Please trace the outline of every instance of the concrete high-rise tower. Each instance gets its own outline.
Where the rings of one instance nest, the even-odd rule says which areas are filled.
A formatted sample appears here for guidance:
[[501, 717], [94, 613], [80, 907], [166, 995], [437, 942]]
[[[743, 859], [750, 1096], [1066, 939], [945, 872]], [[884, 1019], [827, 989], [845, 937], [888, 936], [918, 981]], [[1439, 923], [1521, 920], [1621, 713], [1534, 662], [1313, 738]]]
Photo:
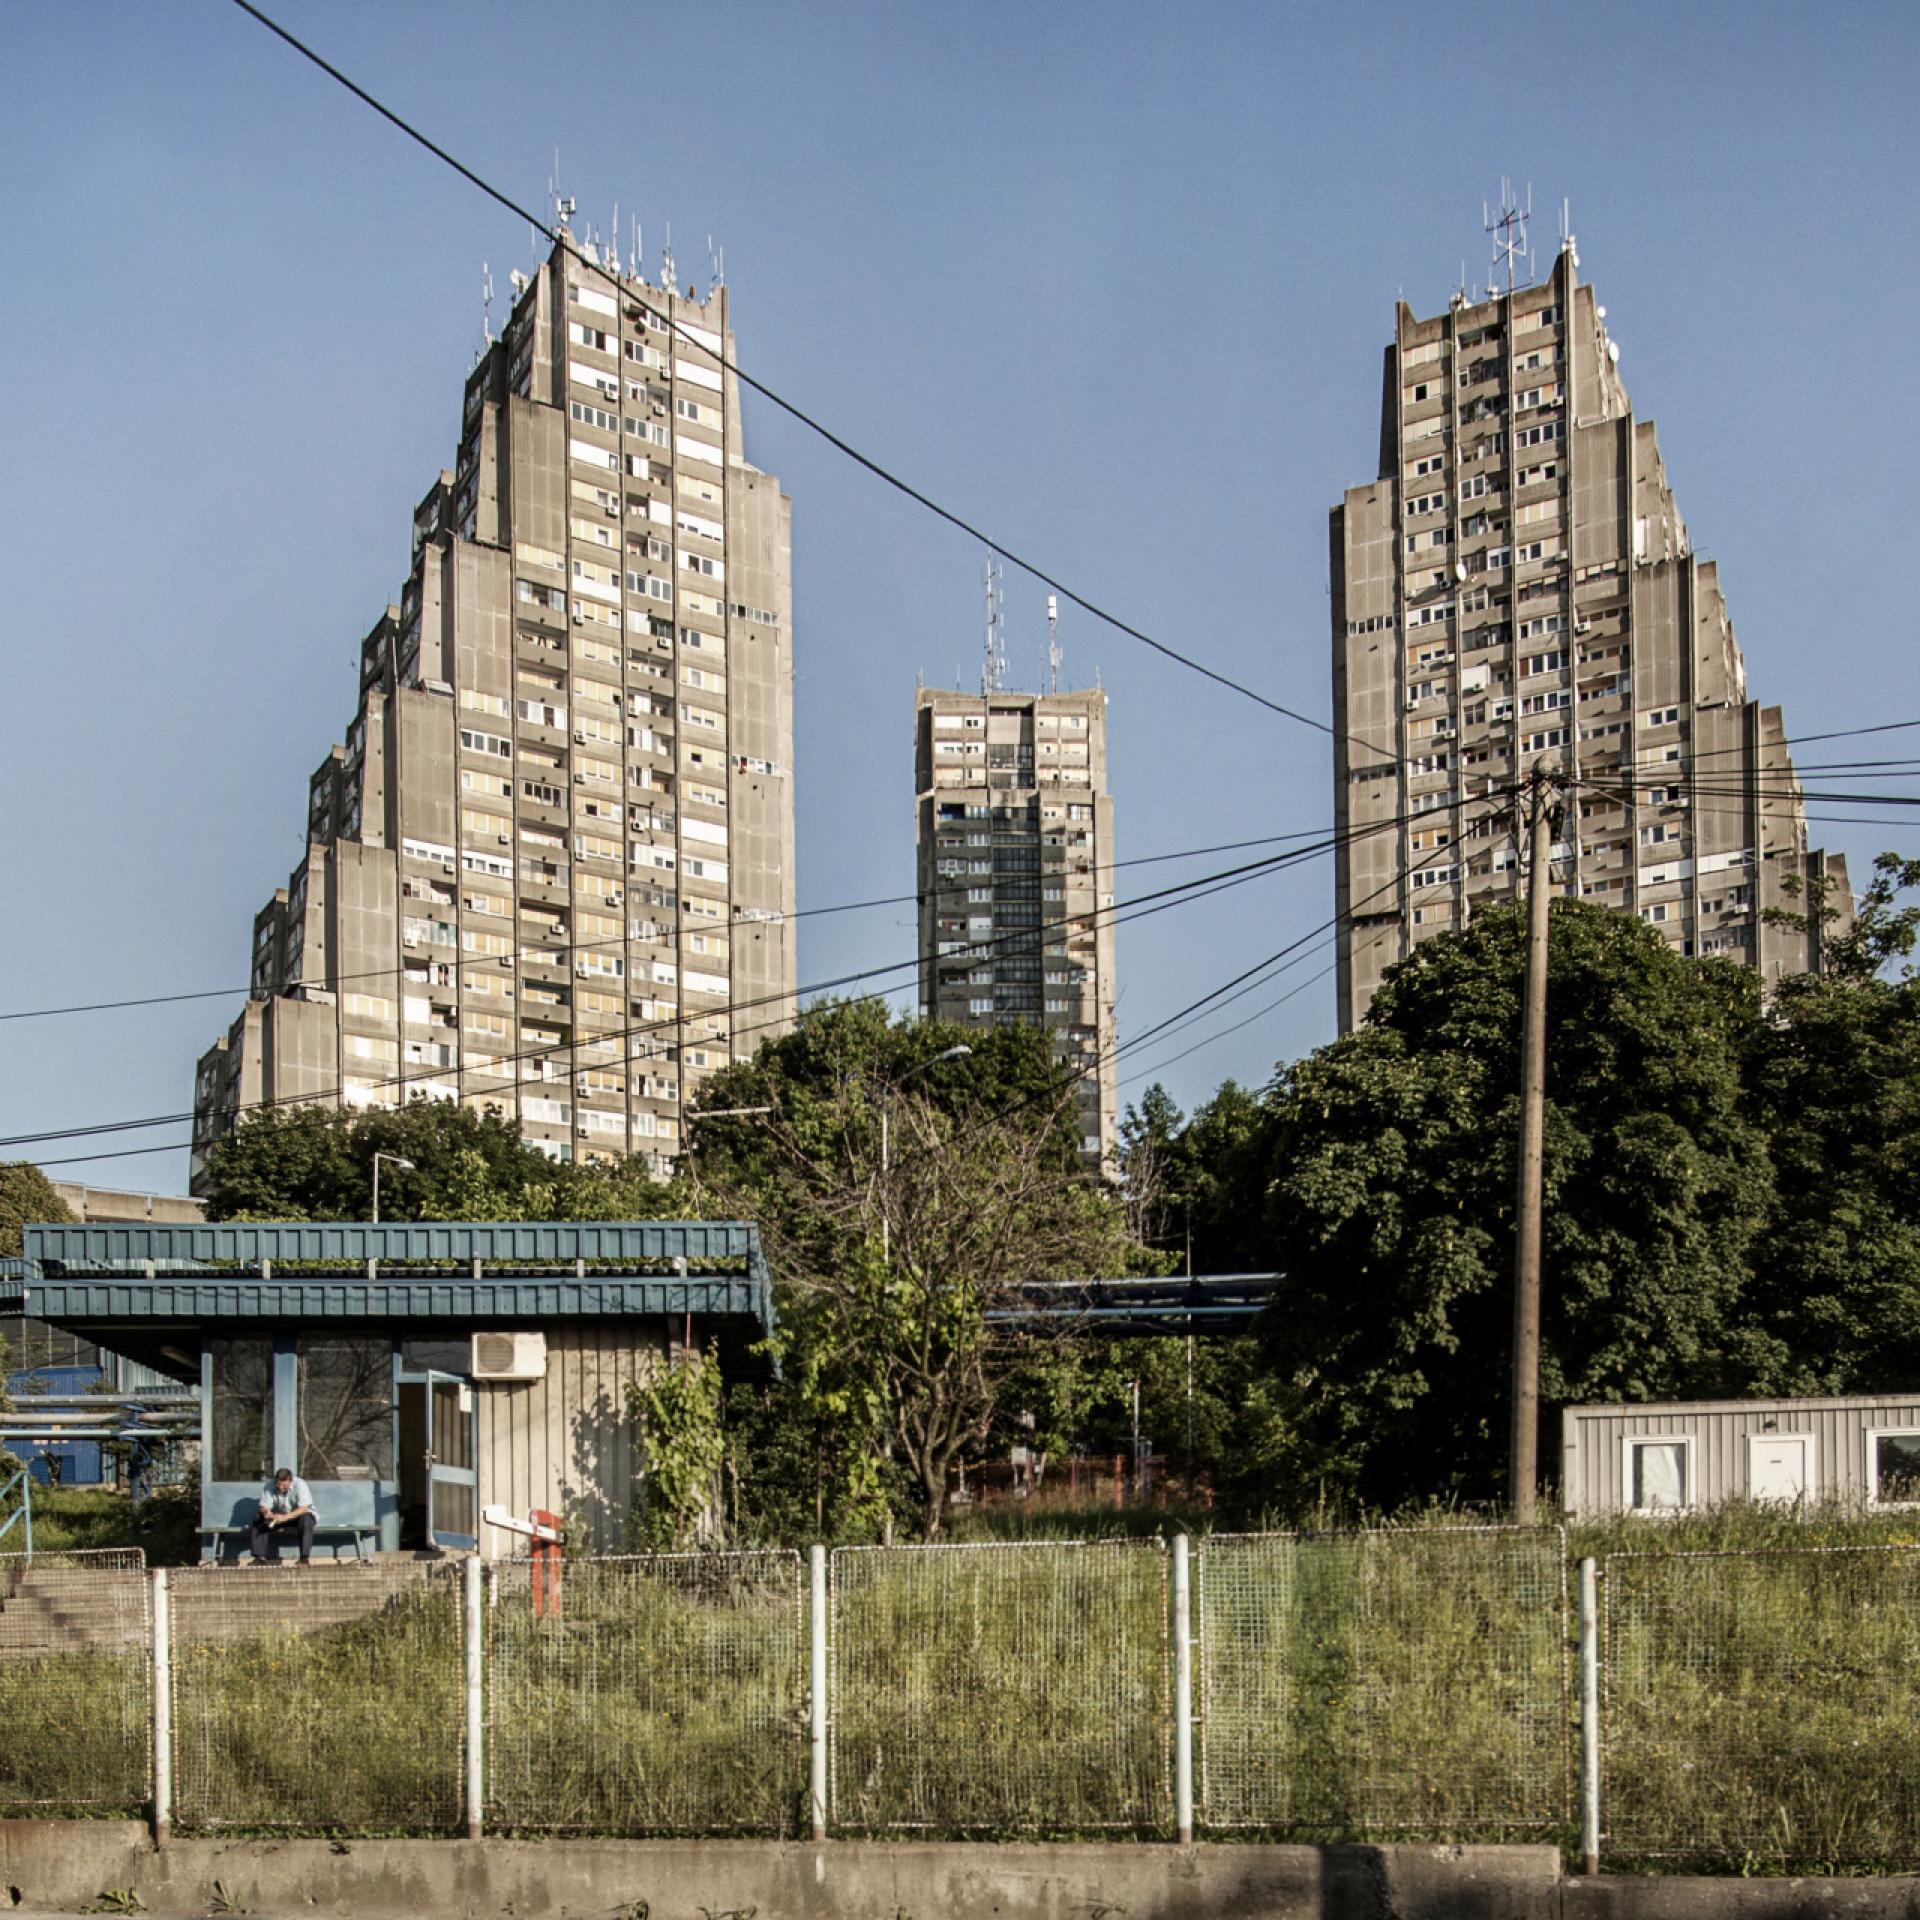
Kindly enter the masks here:
[[239, 1112], [258, 1103], [309, 1100], [375, 1108], [425, 1096], [500, 1110], [552, 1158], [645, 1158], [665, 1172], [679, 1153], [682, 1113], [703, 1078], [790, 1022], [795, 987], [789, 499], [744, 457], [725, 287], [703, 298], [560, 245], [531, 277], [520, 276], [503, 339], [490, 342], [466, 379], [457, 468], [441, 474], [413, 514], [412, 567], [402, 594], [361, 643], [356, 717], [309, 781], [305, 857], [254, 920], [249, 1004], [197, 1067], [193, 1173]]
[[1593, 288], [1579, 284], [1570, 241], [1542, 285], [1455, 300], [1444, 315], [1419, 320], [1403, 302], [1385, 358], [1379, 479], [1348, 492], [1331, 519], [1336, 824], [1346, 840], [1337, 856], [1339, 1009], [1343, 1031], [1360, 1022], [1384, 969], [1438, 930], [1464, 925], [1478, 903], [1517, 891], [1521, 852], [1508, 791], [1544, 758], [1574, 777], [1554, 862], [1564, 891], [1635, 912], [1686, 954], [1735, 956], [1772, 978], [1818, 965], [1817, 943], [1764, 921], [1765, 908], [1794, 903], [1786, 882], [1829, 883], [1828, 905], [1850, 915], [1844, 859], [1808, 848], [1804, 811], [1779, 709], [1753, 703], [1715, 563], [1696, 555], [1669, 486], [1652, 424], [1633, 414]]
[[1117, 1124], [1114, 1046], [1113, 807], [1106, 789], [1105, 692], [1012, 693], [991, 686], [980, 694], [919, 690], [916, 700], [916, 822], [920, 999], [926, 1016], [982, 1027], [1025, 1023], [1049, 1031], [1057, 1059], [1077, 1075], [1081, 1145], [1089, 1163], [1111, 1169]]

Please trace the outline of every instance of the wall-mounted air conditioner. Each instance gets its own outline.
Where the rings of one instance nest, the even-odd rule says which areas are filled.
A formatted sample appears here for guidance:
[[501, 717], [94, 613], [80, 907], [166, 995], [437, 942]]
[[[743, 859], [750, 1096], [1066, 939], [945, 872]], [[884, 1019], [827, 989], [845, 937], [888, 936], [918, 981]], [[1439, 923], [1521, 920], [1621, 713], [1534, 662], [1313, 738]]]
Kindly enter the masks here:
[[471, 1335], [471, 1375], [476, 1380], [501, 1381], [536, 1381], [544, 1378], [547, 1366], [545, 1334], [538, 1332], [510, 1332], [484, 1331]]

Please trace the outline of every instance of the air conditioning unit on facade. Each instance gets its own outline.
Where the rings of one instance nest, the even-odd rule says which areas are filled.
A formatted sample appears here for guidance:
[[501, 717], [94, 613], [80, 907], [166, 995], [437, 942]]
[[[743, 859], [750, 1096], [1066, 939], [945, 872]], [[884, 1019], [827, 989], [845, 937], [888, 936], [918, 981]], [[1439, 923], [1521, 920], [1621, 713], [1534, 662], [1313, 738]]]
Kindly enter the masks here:
[[476, 1380], [509, 1381], [536, 1381], [544, 1378], [547, 1363], [545, 1335], [539, 1332], [506, 1332], [484, 1331], [471, 1336], [471, 1375]]

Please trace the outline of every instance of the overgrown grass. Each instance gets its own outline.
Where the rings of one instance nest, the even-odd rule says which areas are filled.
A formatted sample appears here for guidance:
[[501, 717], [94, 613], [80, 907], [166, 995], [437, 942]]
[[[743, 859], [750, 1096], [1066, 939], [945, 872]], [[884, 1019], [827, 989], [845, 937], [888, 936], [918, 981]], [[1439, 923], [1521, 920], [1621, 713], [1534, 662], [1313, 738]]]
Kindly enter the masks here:
[[[145, 1551], [149, 1566], [187, 1565], [198, 1559], [199, 1488], [164, 1488], [142, 1503], [137, 1515], [127, 1494], [108, 1488], [34, 1488], [32, 1510], [35, 1550], [39, 1554], [136, 1547]], [[17, 1531], [6, 1544], [17, 1547], [22, 1541]]]
[[1604, 1803], [1610, 1866], [1771, 1873], [1912, 1871], [1920, 1862], [1920, 1551], [1915, 1516], [1832, 1506], [1802, 1512], [1737, 1505], [1668, 1522], [1622, 1519], [1574, 1530], [1569, 1549], [1602, 1563]]
[[[248, 1569], [213, 1572], [207, 1578], [285, 1595], [285, 1620], [263, 1626], [255, 1619], [230, 1638], [215, 1631], [175, 1643], [174, 1680], [176, 1825], [191, 1829], [378, 1835], [448, 1831], [460, 1823], [464, 1709], [459, 1588], [446, 1579], [405, 1587], [360, 1618], [302, 1629], [299, 1586], [328, 1576], [306, 1571], [279, 1574]], [[342, 1581], [372, 1581], [376, 1575], [347, 1569]]]
[[1195, 1537], [1207, 1531], [1213, 1515], [1200, 1505], [1115, 1505], [1039, 1497], [1030, 1501], [1005, 1500], [953, 1511], [945, 1537], [950, 1543], [1022, 1542], [1055, 1542], [1118, 1539], [1162, 1539], [1184, 1530]]
[[798, 1829], [805, 1776], [801, 1564], [794, 1554], [667, 1556], [570, 1566], [558, 1615], [534, 1613], [525, 1568], [500, 1569], [502, 1590], [488, 1621], [490, 1679], [489, 1792], [492, 1824], [512, 1830], [661, 1834], [731, 1831], [783, 1836]]
[[[1379, 1532], [1196, 1540], [1201, 1830], [1311, 1840], [1562, 1838], [1578, 1724], [1559, 1585], [1583, 1553], [1602, 1561], [1606, 1864], [1654, 1870], [1898, 1872], [1920, 1868], [1920, 1524], [1913, 1515], [1734, 1507], [1668, 1521], [1616, 1519], [1555, 1535], [1478, 1530], [1457, 1513]], [[1111, 1537], [1078, 1548], [1049, 1537], [1060, 1515], [1012, 1509], [1027, 1539], [940, 1549], [848, 1552], [835, 1560], [834, 1818], [844, 1832], [980, 1835], [1165, 1834], [1171, 1826], [1166, 1561], [1153, 1544]], [[559, 1617], [533, 1616], [524, 1568], [501, 1568], [489, 1623], [489, 1819], [496, 1830], [789, 1834], [804, 1817], [804, 1616], [791, 1555], [570, 1563]], [[207, 1598], [176, 1613], [176, 1775], [182, 1827], [353, 1834], [447, 1831], [459, 1822], [462, 1741], [460, 1609], [452, 1582], [389, 1581], [384, 1570], [176, 1575]], [[133, 1813], [147, 1794], [147, 1675], [142, 1653], [0, 1651], [0, 1812]], [[359, 1619], [300, 1625], [305, 1580], [392, 1587]], [[1180, 1516], [1107, 1508], [1071, 1518], [1161, 1528]]]
[[1293, 1538], [1266, 1536], [1215, 1539], [1199, 1558], [1201, 1818], [1218, 1828], [1251, 1828], [1302, 1841], [1371, 1841], [1401, 1837], [1491, 1840], [1556, 1835], [1567, 1815], [1566, 1664], [1560, 1605], [1563, 1566], [1557, 1534], [1445, 1530]]
[[0, 1816], [21, 1817], [38, 1814], [132, 1817], [143, 1812], [149, 1797], [151, 1679], [144, 1650], [122, 1652], [0, 1653]]
[[1078, 1547], [1037, 1545], [861, 1551], [837, 1556], [834, 1637], [834, 1816], [849, 1831], [1074, 1835], [1120, 1831], [1164, 1834], [1171, 1818], [1169, 1755], [1171, 1724], [1164, 1555], [1150, 1547], [1111, 1542]]

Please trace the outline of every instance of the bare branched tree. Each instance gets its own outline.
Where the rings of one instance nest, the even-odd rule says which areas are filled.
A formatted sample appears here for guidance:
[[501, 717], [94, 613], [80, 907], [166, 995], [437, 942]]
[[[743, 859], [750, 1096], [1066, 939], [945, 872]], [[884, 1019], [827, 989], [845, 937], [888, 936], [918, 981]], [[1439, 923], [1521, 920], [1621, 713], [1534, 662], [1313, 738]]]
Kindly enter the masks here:
[[[784, 1171], [779, 1205], [768, 1207], [764, 1182], [755, 1194], [768, 1259], [806, 1333], [796, 1390], [814, 1393], [849, 1419], [868, 1419], [875, 1443], [913, 1475], [929, 1540], [942, 1531], [948, 1478], [955, 1462], [985, 1441], [995, 1417], [999, 1382], [1032, 1343], [1064, 1336], [1029, 1312], [1035, 1284], [1125, 1272], [1133, 1251], [1121, 1208], [1062, 1148], [1062, 1118], [1073, 1102], [1072, 1086], [1013, 1111], [853, 1079], [828, 1115], [814, 1108], [802, 1126], [777, 1113], [765, 1125]], [[887, 1151], [882, 1150], [880, 1105], [885, 1102]]]

